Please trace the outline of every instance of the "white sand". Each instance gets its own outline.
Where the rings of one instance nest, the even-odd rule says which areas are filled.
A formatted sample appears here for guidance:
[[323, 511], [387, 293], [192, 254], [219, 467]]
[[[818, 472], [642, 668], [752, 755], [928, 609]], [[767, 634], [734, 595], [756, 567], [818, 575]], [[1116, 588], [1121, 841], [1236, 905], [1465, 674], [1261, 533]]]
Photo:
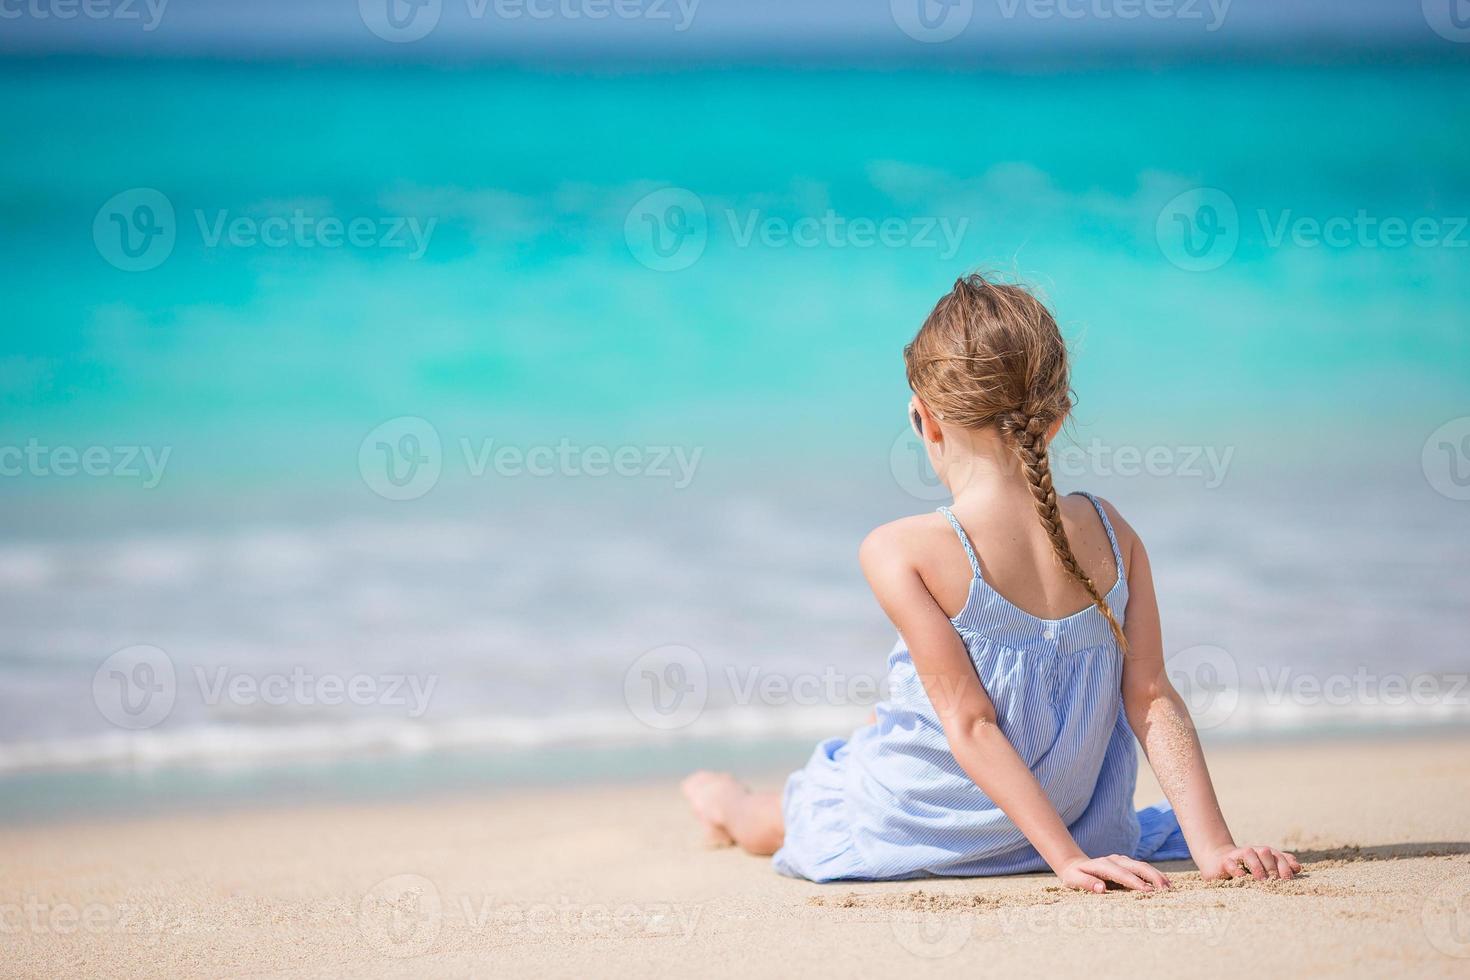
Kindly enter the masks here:
[[[1470, 976], [1470, 758], [1465, 738], [1216, 750], [1210, 757], [1237, 838], [1294, 847], [1308, 868], [1296, 882], [1204, 884], [1185, 862], [1167, 865], [1177, 886], [1172, 893], [1088, 895], [1061, 891], [1050, 876], [819, 886], [776, 876], [764, 860], [704, 848], [674, 784], [416, 804], [292, 809], [0, 829], [0, 907], [4, 928], [0, 973], [6, 976], [334, 977], [605, 976], [905, 975], [920, 969], [960, 976], [1131, 975], [1171, 969], [1204, 976]], [[1151, 803], [1158, 791], [1146, 777], [1138, 798]]]

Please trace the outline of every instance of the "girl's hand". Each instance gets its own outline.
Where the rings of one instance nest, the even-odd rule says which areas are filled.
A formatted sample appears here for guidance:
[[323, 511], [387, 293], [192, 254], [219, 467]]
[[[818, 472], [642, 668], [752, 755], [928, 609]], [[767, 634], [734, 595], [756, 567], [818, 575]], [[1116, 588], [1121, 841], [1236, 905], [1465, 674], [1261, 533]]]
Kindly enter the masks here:
[[1058, 877], [1069, 887], [1096, 893], [1105, 892], [1108, 881], [1131, 890], [1146, 891], [1163, 890], [1171, 887], [1167, 878], [1149, 864], [1122, 855], [1114, 854], [1106, 857], [1096, 858], [1081, 857], [1068, 862], [1058, 873]]
[[1301, 870], [1301, 865], [1295, 856], [1272, 847], [1253, 845], [1241, 847], [1227, 845], [1214, 851], [1200, 866], [1202, 877], [1206, 880], [1218, 880], [1226, 878], [1242, 878], [1249, 875], [1258, 880], [1273, 878], [1290, 879]]

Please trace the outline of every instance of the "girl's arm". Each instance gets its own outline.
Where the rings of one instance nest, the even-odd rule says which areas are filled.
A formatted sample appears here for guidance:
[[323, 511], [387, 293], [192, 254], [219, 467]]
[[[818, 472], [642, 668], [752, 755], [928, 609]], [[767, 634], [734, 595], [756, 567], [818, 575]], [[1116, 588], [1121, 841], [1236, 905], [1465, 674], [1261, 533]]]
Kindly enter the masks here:
[[1122, 689], [1127, 718], [1177, 816], [1193, 858], [1206, 880], [1243, 876], [1292, 878], [1301, 866], [1294, 856], [1269, 846], [1237, 846], [1224, 820], [1189, 712], [1165, 673], [1159, 612], [1148, 558], [1141, 541], [1114, 510], [1112, 518], [1127, 546], [1129, 599], [1124, 632], [1130, 646], [1125, 656]]
[[942, 724], [953, 756], [978, 787], [1009, 816], [1056, 874], [1068, 886], [1101, 893], [1109, 881], [1137, 891], [1170, 887], [1166, 878], [1152, 866], [1123, 855], [1089, 858], [1079, 847], [1040, 785], [997, 725], [995, 709], [975, 671], [966, 648], [946, 615], [934, 600], [907, 551], [904, 534], [890, 525], [876, 530], [863, 543], [859, 559], [877, 599], [905, 640], [920, 678]]

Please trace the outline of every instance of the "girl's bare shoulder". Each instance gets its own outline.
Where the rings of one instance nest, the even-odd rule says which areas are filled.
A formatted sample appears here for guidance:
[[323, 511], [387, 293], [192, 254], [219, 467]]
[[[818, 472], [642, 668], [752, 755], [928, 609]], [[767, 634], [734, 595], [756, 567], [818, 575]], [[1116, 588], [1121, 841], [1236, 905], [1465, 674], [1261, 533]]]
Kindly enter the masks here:
[[860, 555], [890, 559], [908, 559], [916, 561], [932, 553], [936, 542], [954, 538], [955, 533], [947, 519], [937, 511], [905, 517], [878, 526], [865, 537], [860, 548]]
[[[1127, 565], [1134, 547], [1142, 544], [1138, 534], [1117, 508], [1107, 499], [1094, 495], [1107, 515]], [[1096, 511], [1088, 497], [1080, 493], [1074, 493], [1059, 499], [1064, 521], [1075, 527], [1099, 527]]]

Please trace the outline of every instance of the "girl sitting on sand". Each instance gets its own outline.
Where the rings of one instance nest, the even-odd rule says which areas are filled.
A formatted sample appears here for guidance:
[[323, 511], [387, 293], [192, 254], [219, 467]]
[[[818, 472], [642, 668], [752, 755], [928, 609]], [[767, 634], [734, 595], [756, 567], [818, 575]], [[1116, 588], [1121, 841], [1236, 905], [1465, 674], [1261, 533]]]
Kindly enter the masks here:
[[[1068, 886], [1097, 893], [1112, 884], [1143, 891], [1169, 888], [1168, 879], [1145, 861], [1191, 857], [1206, 877], [1291, 878], [1301, 867], [1294, 856], [1269, 846], [1238, 846], [1225, 824], [1188, 711], [1165, 675], [1159, 615], [1147, 556], [1138, 535], [1108, 503], [1088, 494], [1058, 498], [1049, 469], [1048, 446], [1072, 407], [1066, 347], [1051, 313], [1025, 289], [970, 276], [939, 301], [905, 352], [912, 423], [954, 505], [878, 527], [862, 544], [859, 559], [874, 593], [901, 636], [888, 659], [889, 696], [851, 737], [827, 739], [778, 794], [751, 792], [726, 773], [695, 772], [683, 785], [698, 818], [717, 839], [772, 858], [777, 871], [815, 881], [1013, 874], [1049, 868]], [[1136, 734], [1171, 804], [1135, 811]]]

